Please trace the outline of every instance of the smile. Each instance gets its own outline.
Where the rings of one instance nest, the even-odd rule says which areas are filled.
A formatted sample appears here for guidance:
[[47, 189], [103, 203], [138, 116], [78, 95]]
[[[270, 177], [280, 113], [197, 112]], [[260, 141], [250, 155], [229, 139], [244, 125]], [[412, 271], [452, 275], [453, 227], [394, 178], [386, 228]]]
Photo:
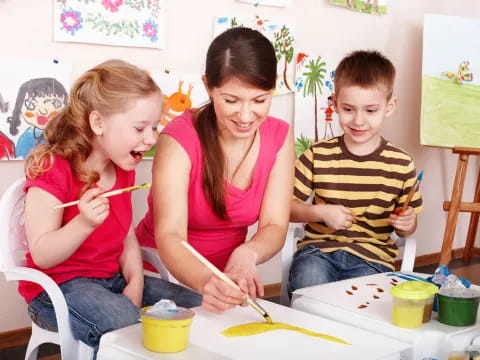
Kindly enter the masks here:
[[142, 158], [144, 153], [146, 152], [142, 151], [132, 151], [130, 152], [131, 156], [132, 156], [137, 159], [141, 159]]
[[236, 122], [234, 121], [235, 124], [239, 127], [243, 128], [247, 128], [253, 124], [253, 122], [245, 123]]

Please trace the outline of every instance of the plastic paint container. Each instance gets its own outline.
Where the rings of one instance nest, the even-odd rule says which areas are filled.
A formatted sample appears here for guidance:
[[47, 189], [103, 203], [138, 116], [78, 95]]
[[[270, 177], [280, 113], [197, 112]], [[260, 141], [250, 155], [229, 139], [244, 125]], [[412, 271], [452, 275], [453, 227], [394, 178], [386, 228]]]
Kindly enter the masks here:
[[156, 352], [169, 353], [179, 352], [185, 350], [188, 344], [190, 329], [193, 318], [195, 314], [192, 310], [179, 307], [174, 310], [167, 310], [150, 314], [145, 312], [150, 307], [146, 307], [141, 309], [141, 316], [143, 331], [143, 341], [144, 347], [148, 350]]
[[470, 289], [459, 289], [463, 291], [457, 293], [453, 292], [446, 293], [444, 294], [440, 293], [437, 295], [438, 299], [438, 321], [445, 324], [455, 326], [469, 326], [476, 323], [478, 309], [480, 298], [480, 293]]
[[424, 310], [423, 314], [422, 323], [426, 323], [430, 321], [431, 319], [432, 311], [435, 298], [435, 294], [438, 293], [439, 289], [438, 288], [435, 284], [431, 283], [425, 282], [425, 289], [431, 293], [430, 297], [425, 300]]
[[425, 305], [432, 296], [431, 292], [432, 290], [427, 284], [426, 282], [418, 281], [408, 281], [391, 288], [390, 292], [393, 297], [392, 316], [392, 323], [397, 326], [404, 328], [418, 328], [422, 323]]

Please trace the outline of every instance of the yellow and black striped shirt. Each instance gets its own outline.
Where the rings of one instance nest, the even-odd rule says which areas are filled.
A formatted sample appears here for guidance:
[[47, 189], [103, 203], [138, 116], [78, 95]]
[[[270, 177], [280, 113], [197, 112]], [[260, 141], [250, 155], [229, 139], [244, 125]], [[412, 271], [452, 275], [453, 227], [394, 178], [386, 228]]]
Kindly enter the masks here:
[[[355, 214], [357, 221], [350, 228], [333, 232], [322, 222], [308, 223], [305, 228], [305, 238], [298, 242], [298, 248], [310, 243], [328, 253], [337, 250], [345, 250], [368, 261], [380, 263], [393, 269], [394, 260], [398, 252], [398, 248], [390, 237], [393, 230], [387, 219], [394, 209], [402, 206], [416, 178], [416, 174], [412, 157], [382, 138], [380, 146], [371, 155], [359, 156], [350, 153], [346, 147], [342, 136], [316, 143], [296, 160], [294, 198], [306, 202], [313, 193], [313, 204], [334, 204], [346, 206]], [[421, 195], [417, 190], [409, 204], [418, 214], [423, 208]]]

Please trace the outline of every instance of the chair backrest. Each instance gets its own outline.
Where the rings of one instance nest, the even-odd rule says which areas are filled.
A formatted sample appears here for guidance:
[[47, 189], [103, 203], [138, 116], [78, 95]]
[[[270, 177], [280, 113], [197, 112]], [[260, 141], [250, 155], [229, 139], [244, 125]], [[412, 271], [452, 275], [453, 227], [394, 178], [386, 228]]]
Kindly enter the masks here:
[[9, 269], [18, 266], [23, 266], [25, 263], [25, 256], [28, 246], [25, 230], [24, 221], [24, 214], [25, 194], [23, 189], [26, 179], [22, 178], [17, 180], [7, 188], [0, 201], [0, 230], [2, 234], [0, 241], [0, 270]]

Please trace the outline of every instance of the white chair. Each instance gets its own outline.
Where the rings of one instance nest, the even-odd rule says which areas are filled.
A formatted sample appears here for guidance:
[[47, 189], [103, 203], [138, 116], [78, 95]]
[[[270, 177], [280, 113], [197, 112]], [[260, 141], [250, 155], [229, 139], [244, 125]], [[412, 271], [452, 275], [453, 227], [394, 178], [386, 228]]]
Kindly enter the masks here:
[[[304, 237], [304, 224], [300, 223], [290, 223], [286, 238], [285, 243], [281, 251], [281, 267], [282, 265], [280, 303], [285, 306], [290, 306], [290, 300], [288, 294], [287, 283], [288, 285], [289, 272], [294, 254], [297, 249], [297, 241]], [[412, 272], [414, 267], [416, 248], [416, 241], [414, 237], [400, 238], [393, 232], [391, 236], [399, 248], [403, 248], [403, 254], [401, 266], [401, 272]], [[398, 255], [400, 256], [402, 252]]]
[[[58, 332], [49, 331], [39, 327], [32, 321], [32, 332], [27, 349], [25, 359], [30, 360], [37, 359], [38, 348], [41, 344], [48, 343], [58, 344], [60, 347], [62, 359], [75, 360], [91, 359], [93, 355], [93, 348], [74, 338], [70, 327], [68, 309], [63, 295], [59, 287], [49, 276], [42, 272], [25, 266], [25, 254], [27, 250], [27, 243], [23, 217], [25, 196], [23, 189], [25, 181], [22, 177], [10, 185], [0, 200], [0, 229], [2, 236], [0, 243], [0, 271], [3, 272], [7, 281], [24, 280], [30, 281], [40, 285], [47, 292], [54, 306], [58, 327]], [[142, 248], [142, 255], [145, 261], [153, 265], [162, 276], [168, 274], [159, 257], [153, 249]]]

